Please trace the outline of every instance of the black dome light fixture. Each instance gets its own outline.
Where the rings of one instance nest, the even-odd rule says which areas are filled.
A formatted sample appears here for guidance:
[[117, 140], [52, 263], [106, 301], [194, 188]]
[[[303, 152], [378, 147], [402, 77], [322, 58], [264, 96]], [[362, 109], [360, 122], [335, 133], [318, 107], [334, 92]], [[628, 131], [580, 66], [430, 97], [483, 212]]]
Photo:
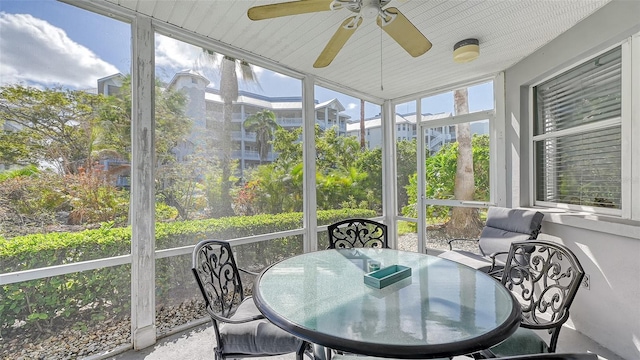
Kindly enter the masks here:
[[453, 58], [454, 62], [459, 63], [466, 63], [475, 60], [479, 55], [480, 48], [478, 39], [471, 38], [462, 40], [456, 43], [453, 48]]

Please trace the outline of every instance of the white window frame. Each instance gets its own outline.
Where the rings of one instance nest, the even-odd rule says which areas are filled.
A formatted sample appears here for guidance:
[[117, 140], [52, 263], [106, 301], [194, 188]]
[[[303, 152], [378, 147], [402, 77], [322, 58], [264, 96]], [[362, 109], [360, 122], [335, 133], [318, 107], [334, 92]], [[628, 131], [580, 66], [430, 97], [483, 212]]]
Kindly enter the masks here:
[[[627, 207], [630, 213], [623, 212], [623, 216], [635, 220], [640, 220], [640, 32], [631, 37], [631, 46], [629, 66], [630, 76], [630, 82], [628, 86], [633, 87], [628, 103], [628, 107], [623, 105], [623, 114], [628, 113], [629, 120], [627, 124], [623, 123], [623, 134], [629, 134], [627, 139], [635, 139], [635, 143], [631, 143], [627, 156], [623, 156], [623, 170], [625, 164], [630, 171], [624, 171], [622, 175], [630, 177], [630, 201], [631, 205]], [[623, 91], [629, 91], [623, 82]], [[623, 62], [623, 71], [625, 71], [625, 65]]]
[[[489, 77], [484, 77], [445, 88], [441, 88], [413, 96], [395, 99], [391, 103], [394, 113], [397, 106], [415, 101], [416, 114], [422, 114], [422, 100], [427, 97], [449, 92], [464, 87], [471, 87], [489, 82], [493, 83], [494, 102], [493, 109], [476, 111], [461, 115], [453, 115], [435, 120], [423, 121], [420, 116], [416, 116], [416, 158], [417, 174], [425, 173], [424, 129], [440, 126], [444, 129], [449, 126], [460, 123], [484, 120], [489, 120], [489, 154], [490, 198], [489, 202], [453, 200], [426, 199], [426, 182], [424, 177], [418, 177], [418, 204], [417, 218], [405, 217], [398, 213], [395, 205], [390, 209], [395, 212], [394, 224], [398, 221], [417, 222], [418, 252], [426, 253], [426, 205], [435, 205], [482, 208], [492, 206], [505, 206], [506, 196], [506, 146], [504, 142], [505, 126], [505, 78], [504, 71]], [[395, 161], [396, 142], [393, 140], [393, 161]], [[397, 189], [394, 188], [389, 196], [397, 198]], [[390, 138], [395, 139], [395, 134]], [[387, 125], [392, 129], [393, 125]]]
[[[636, 125], [632, 128], [633, 118], [637, 124], [640, 120], [640, 80], [640, 65], [636, 63], [640, 58], [640, 33], [636, 35], [589, 56], [581, 59], [529, 86], [529, 133], [532, 134], [529, 140], [529, 168], [531, 176], [531, 180], [529, 189], [530, 203], [536, 206], [620, 217], [624, 219], [640, 219], [640, 206], [638, 202], [640, 198], [640, 182], [637, 177], [640, 172], [640, 164], [634, 164], [633, 159], [640, 162], [640, 126]], [[562, 131], [564, 135], [574, 133], [578, 128], [591, 127], [598, 128], [604, 125], [619, 122], [621, 130], [621, 209], [614, 209], [540, 201], [536, 200], [536, 183], [537, 179], [536, 168], [535, 141], [550, 137], [544, 134], [534, 136], [534, 123], [537, 110], [534, 105], [535, 87], [555, 77], [605, 53], [617, 47], [621, 47], [621, 118], [607, 120], [597, 124], [580, 126]], [[634, 82], [637, 89], [632, 89]], [[634, 98], [636, 104], [633, 108]], [[636, 142], [632, 142], [635, 136]]]

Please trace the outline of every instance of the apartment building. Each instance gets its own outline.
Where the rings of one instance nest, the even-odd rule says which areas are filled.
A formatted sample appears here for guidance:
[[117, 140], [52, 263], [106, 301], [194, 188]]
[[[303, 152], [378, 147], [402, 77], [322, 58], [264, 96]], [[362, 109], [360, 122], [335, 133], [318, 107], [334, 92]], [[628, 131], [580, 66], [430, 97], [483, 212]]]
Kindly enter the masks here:
[[[437, 152], [444, 144], [456, 141], [456, 125], [448, 125], [444, 126], [424, 127], [426, 149], [429, 149], [430, 154]], [[395, 135], [396, 141], [417, 139], [418, 131], [417, 117], [416, 113], [395, 114]], [[368, 149], [381, 147], [382, 143], [382, 127], [380, 115], [364, 120], [365, 134], [365, 143]], [[470, 124], [472, 134], [484, 135], [489, 133], [489, 121], [477, 121]], [[347, 135], [356, 137], [360, 140], [361, 130], [359, 121], [347, 122]], [[431, 121], [445, 118], [452, 117], [452, 113], [448, 112], [447, 113], [431, 114], [422, 114], [422, 120], [423, 124], [427, 124]]]
[[[284, 97], [271, 97], [240, 90], [238, 98], [233, 104], [232, 125], [232, 158], [239, 162], [238, 170], [240, 178], [245, 170], [257, 166], [260, 162], [255, 132], [246, 131], [243, 125], [245, 119], [259, 111], [270, 110], [275, 114], [277, 123], [285, 129], [292, 129], [301, 127], [303, 123], [302, 96]], [[188, 139], [188, 143], [181, 145], [174, 150], [179, 159], [192, 151], [194, 145], [202, 139], [202, 135], [205, 131], [215, 137], [220, 133], [216, 134], [215, 130], [221, 127], [223, 119], [222, 109], [223, 101], [219, 90], [208, 87], [210, 81], [204, 76], [193, 70], [185, 70], [175, 74], [165, 87], [184, 93], [189, 99], [185, 113], [193, 120], [193, 129]], [[347, 136], [347, 121], [351, 118], [343, 113], [346, 109], [336, 98], [323, 102], [316, 101], [315, 110], [315, 121], [323, 130], [336, 126], [340, 135]], [[123, 74], [116, 74], [98, 80], [98, 92], [107, 95], [112, 95], [116, 93], [121, 85]], [[266, 158], [267, 162], [273, 161], [277, 155], [270, 151]]]

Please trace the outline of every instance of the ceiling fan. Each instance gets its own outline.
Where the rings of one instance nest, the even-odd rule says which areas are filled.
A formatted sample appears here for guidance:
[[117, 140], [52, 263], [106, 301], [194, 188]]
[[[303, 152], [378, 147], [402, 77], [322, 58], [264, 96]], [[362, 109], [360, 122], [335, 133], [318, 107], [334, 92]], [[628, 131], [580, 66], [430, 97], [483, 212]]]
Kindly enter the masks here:
[[316, 68], [321, 68], [329, 65], [356, 30], [362, 23], [364, 18], [369, 19], [376, 18], [376, 24], [390, 36], [413, 57], [417, 57], [427, 52], [432, 46], [430, 41], [395, 7], [382, 8], [392, 0], [300, 0], [252, 7], [246, 13], [251, 20], [261, 20], [300, 14], [338, 10], [345, 8], [356, 14], [349, 17], [343, 22], [322, 51], [313, 65]]

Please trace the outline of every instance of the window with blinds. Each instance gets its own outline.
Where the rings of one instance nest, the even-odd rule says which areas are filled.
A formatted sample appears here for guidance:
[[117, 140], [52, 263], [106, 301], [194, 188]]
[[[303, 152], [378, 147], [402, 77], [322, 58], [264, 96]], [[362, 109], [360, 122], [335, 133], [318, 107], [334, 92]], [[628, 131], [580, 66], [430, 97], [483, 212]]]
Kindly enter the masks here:
[[535, 183], [536, 202], [542, 202], [580, 206], [621, 209], [621, 48], [618, 47], [584, 63], [533, 88], [535, 109], [534, 128]]

